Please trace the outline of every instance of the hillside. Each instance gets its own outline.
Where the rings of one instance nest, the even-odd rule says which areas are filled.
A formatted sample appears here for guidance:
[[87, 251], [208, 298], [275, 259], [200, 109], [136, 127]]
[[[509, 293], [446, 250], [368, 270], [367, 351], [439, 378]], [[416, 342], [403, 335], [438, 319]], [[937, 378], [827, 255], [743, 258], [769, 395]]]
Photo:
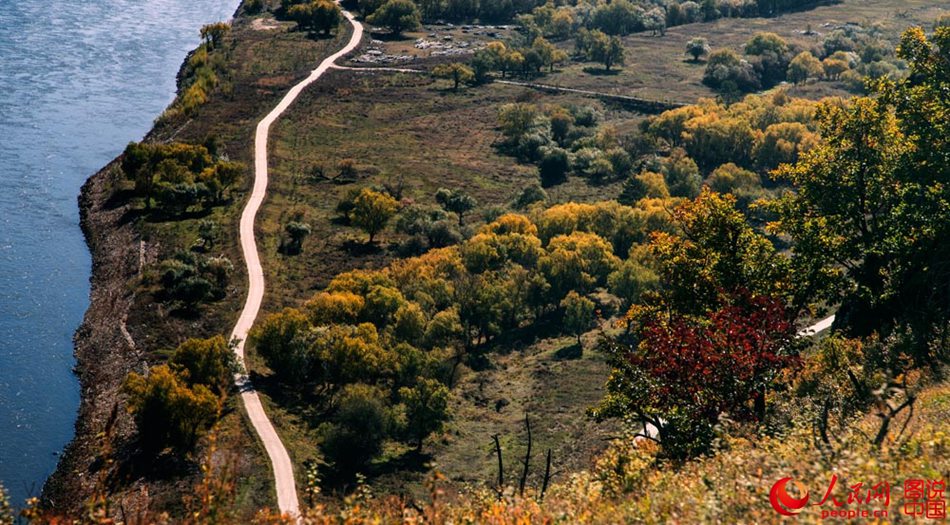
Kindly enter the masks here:
[[[454, 17], [451, 2], [423, 16], [425, 25], [394, 31], [382, 5], [346, 5], [372, 24], [360, 49], [309, 87], [271, 129], [268, 193], [255, 224], [266, 284], [263, 309], [248, 342], [248, 372], [294, 464], [299, 497], [318, 524], [346, 515], [353, 522], [543, 522], [585, 516], [589, 522], [773, 522], [780, 518], [767, 501], [775, 481], [791, 475], [817, 496], [833, 471], [844, 484], [945, 478], [946, 347], [941, 236], [945, 231], [945, 74], [946, 30], [930, 31], [944, 11], [936, 1], [847, 0], [773, 12], [737, 11], [704, 20], [687, 1], [664, 11], [662, 28], [639, 3], [609, 17], [596, 15], [607, 4], [533, 5], [488, 24]], [[352, 30], [330, 3], [246, 1], [229, 25], [209, 26], [179, 75], [181, 93], [147, 138], [91, 179], [83, 193], [84, 226], [96, 262], [92, 306], [77, 344], [85, 400], [76, 438], [31, 518], [38, 523], [91, 506], [101, 515], [137, 514], [145, 524], [164, 511], [178, 522], [243, 523], [274, 503], [270, 467], [233, 388], [227, 335], [248, 290], [236, 227], [253, 178], [253, 127], [315, 64], [341, 47]], [[795, 337], [799, 329], [837, 309], [833, 335], [814, 339]], [[686, 53], [696, 36], [709, 39], [695, 60]], [[610, 95], [656, 103], [654, 112]], [[649, 423], [657, 432], [635, 440], [632, 434]], [[629, 27], [609, 23], [620, 15], [632, 17]], [[895, 491], [890, 512], [902, 510]]]

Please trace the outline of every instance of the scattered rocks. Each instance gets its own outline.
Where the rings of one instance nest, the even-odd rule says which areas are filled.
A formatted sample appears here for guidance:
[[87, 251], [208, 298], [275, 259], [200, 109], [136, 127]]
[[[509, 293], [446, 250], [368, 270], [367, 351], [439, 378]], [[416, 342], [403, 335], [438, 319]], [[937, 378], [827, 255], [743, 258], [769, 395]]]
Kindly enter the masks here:
[[383, 43], [373, 39], [370, 47], [362, 54], [352, 60], [352, 62], [370, 64], [389, 64], [413, 61], [415, 57], [411, 55], [393, 55], [385, 53], [379, 46]]
[[445, 35], [437, 39], [418, 38], [413, 46], [417, 49], [430, 51], [430, 56], [450, 56], [468, 54], [474, 52], [475, 47], [471, 42], [465, 41], [456, 41], [454, 37], [450, 35]]

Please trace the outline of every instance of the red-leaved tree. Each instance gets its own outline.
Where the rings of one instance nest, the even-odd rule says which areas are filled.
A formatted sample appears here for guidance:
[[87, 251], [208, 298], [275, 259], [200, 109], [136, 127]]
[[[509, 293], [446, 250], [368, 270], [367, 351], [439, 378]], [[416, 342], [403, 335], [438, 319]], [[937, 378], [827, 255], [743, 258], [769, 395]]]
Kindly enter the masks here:
[[679, 315], [662, 315], [647, 313], [636, 322], [639, 344], [633, 347], [612, 339], [605, 340], [603, 345], [609, 356], [614, 370], [608, 384], [608, 394], [601, 406], [593, 412], [599, 417], [623, 417], [654, 426], [667, 454], [684, 458], [705, 451], [713, 438], [715, 425], [724, 413], [736, 421], [760, 421], [765, 417], [767, 392], [783, 369], [797, 362], [796, 331], [788, 310], [780, 299], [767, 296], [755, 296], [744, 292], [733, 297], [730, 303], [702, 318]]

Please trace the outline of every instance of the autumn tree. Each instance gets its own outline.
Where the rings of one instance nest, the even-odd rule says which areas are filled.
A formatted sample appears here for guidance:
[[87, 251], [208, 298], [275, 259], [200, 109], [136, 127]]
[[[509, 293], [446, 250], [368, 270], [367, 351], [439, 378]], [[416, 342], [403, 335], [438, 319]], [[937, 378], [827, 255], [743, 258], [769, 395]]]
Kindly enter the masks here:
[[576, 336], [578, 346], [582, 346], [581, 335], [587, 331], [594, 320], [595, 310], [595, 304], [589, 299], [581, 295], [574, 291], [570, 291], [560, 303], [563, 313], [563, 320], [565, 328], [571, 333]]
[[334, 2], [330, 0], [313, 0], [291, 6], [287, 11], [288, 17], [297, 22], [301, 28], [316, 32], [321, 32], [328, 36], [334, 27], [337, 27], [342, 19], [342, 14], [339, 6]]
[[798, 55], [790, 62], [788, 70], [788, 80], [796, 84], [804, 84], [808, 79], [819, 78], [824, 74], [824, 68], [821, 61], [815, 57], [808, 51], [804, 51]]
[[616, 36], [609, 36], [597, 30], [591, 31], [591, 41], [588, 59], [604, 64], [606, 70], [610, 71], [611, 66], [624, 63], [624, 58], [625, 52], [622, 40]]
[[152, 367], [146, 377], [132, 372], [126, 379], [123, 389], [128, 397], [128, 411], [132, 415], [138, 429], [139, 443], [146, 452], [155, 455], [170, 447], [180, 453], [190, 452], [216, 419], [219, 407], [219, 398], [206, 385], [200, 384], [191, 387], [167, 365]]
[[205, 385], [218, 395], [225, 394], [233, 383], [233, 379], [237, 366], [234, 354], [224, 337], [219, 335], [208, 339], [188, 339], [176, 348], [169, 359], [169, 367], [192, 387], [196, 385]]
[[610, 243], [594, 233], [582, 232], [575, 232], [568, 235], [558, 235], [549, 241], [546, 254], [539, 259], [538, 266], [550, 284], [553, 295], [559, 300], [572, 291], [583, 293], [590, 292], [595, 286], [605, 284], [608, 275], [615, 270], [619, 262]]
[[230, 24], [223, 22], [218, 22], [216, 23], [208, 24], [203, 26], [200, 31], [201, 38], [209, 49], [213, 49], [217, 47], [225, 35], [229, 32], [231, 28]]
[[472, 82], [475, 78], [475, 72], [468, 66], [462, 63], [455, 62], [448, 64], [441, 64], [435, 67], [432, 73], [434, 77], [448, 79], [453, 82], [453, 90], [457, 91], [461, 83], [467, 83]]
[[532, 48], [538, 55], [541, 59], [542, 65], [547, 66], [552, 73], [556, 65], [568, 59], [567, 53], [558, 48], [554, 44], [539, 36], [532, 42]]
[[377, 233], [384, 229], [390, 220], [398, 210], [398, 202], [389, 195], [364, 188], [356, 196], [353, 200], [353, 208], [351, 212], [352, 223], [366, 232], [369, 236], [369, 243], [373, 243]]
[[399, 390], [399, 397], [401, 401], [405, 417], [405, 433], [416, 445], [417, 450], [421, 450], [425, 438], [435, 432], [440, 432], [449, 416], [449, 390], [441, 383], [433, 379], [419, 378], [415, 385], [411, 387], [404, 387]]
[[651, 313], [636, 312], [627, 321], [637, 323], [638, 344], [632, 347], [612, 338], [605, 339], [602, 346], [613, 369], [607, 384], [607, 395], [593, 413], [598, 419], [617, 417], [656, 427], [658, 434], [652, 438], [658, 440], [667, 456], [677, 458], [691, 457], [708, 451], [721, 417], [726, 414], [735, 421], [762, 422], [766, 415], [766, 397], [782, 370], [797, 363], [796, 329], [782, 301], [769, 296], [747, 296], [728, 301], [733, 304], [711, 312], [707, 321], [675, 314], [668, 318]]
[[681, 233], [653, 232], [649, 247], [654, 259], [661, 284], [662, 305], [684, 315], [701, 315], [718, 309], [744, 290], [755, 296], [780, 297], [796, 307], [802, 307], [810, 297], [808, 289], [802, 289], [803, 283], [790, 278], [789, 259], [778, 252], [770, 240], [749, 225], [746, 218], [735, 206], [736, 197], [717, 194], [706, 188], [697, 199], [685, 202], [673, 210], [673, 219]]
[[401, 35], [403, 31], [415, 29], [420, 25], [420, 13], [415, 3], [411, 0], [389, 0], [367, 18], [368, 22], [374, 25], [386, 27], [396, 36]]

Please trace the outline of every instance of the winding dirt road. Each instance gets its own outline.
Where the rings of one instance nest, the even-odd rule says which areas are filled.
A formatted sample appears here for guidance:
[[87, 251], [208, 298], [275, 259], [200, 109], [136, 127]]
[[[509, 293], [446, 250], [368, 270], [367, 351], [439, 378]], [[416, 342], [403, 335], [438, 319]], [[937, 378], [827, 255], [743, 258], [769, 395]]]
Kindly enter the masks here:
[[[237, 341], [235, 352], [243, 370], [245, 340], [258, 315], [265, 290], [265, 281], [254, 234], [254, 225], [257, 212], [265, 197], [268, 183], [268, 155], [267, 151], [269, 128], [289, 107], [306, 87], [321, 77], [338, 59], [351, 52], [359, 46], [363, 35], [363, 26], [347, 11], [342, 13], [354, 29], [346, 46], [321, 62], [317, 68], [305, 79], [293, 87], [280, 102], [257, 126], [255, 140], [255, 178], [252, 192], [242, 214], [240, 222], [240, 240], [249, 278], [248, 295], [242, 312], [231, 334], [231, 339]], [[299, 507], [292, 462], [285, 448], [263, 408], [259, 397], [252, 385], [245, 370], [235, 376], [235, 382], [239, 389], [251, 423], [262, 442], [273, 468], [279, 511], [298, 517]]]

